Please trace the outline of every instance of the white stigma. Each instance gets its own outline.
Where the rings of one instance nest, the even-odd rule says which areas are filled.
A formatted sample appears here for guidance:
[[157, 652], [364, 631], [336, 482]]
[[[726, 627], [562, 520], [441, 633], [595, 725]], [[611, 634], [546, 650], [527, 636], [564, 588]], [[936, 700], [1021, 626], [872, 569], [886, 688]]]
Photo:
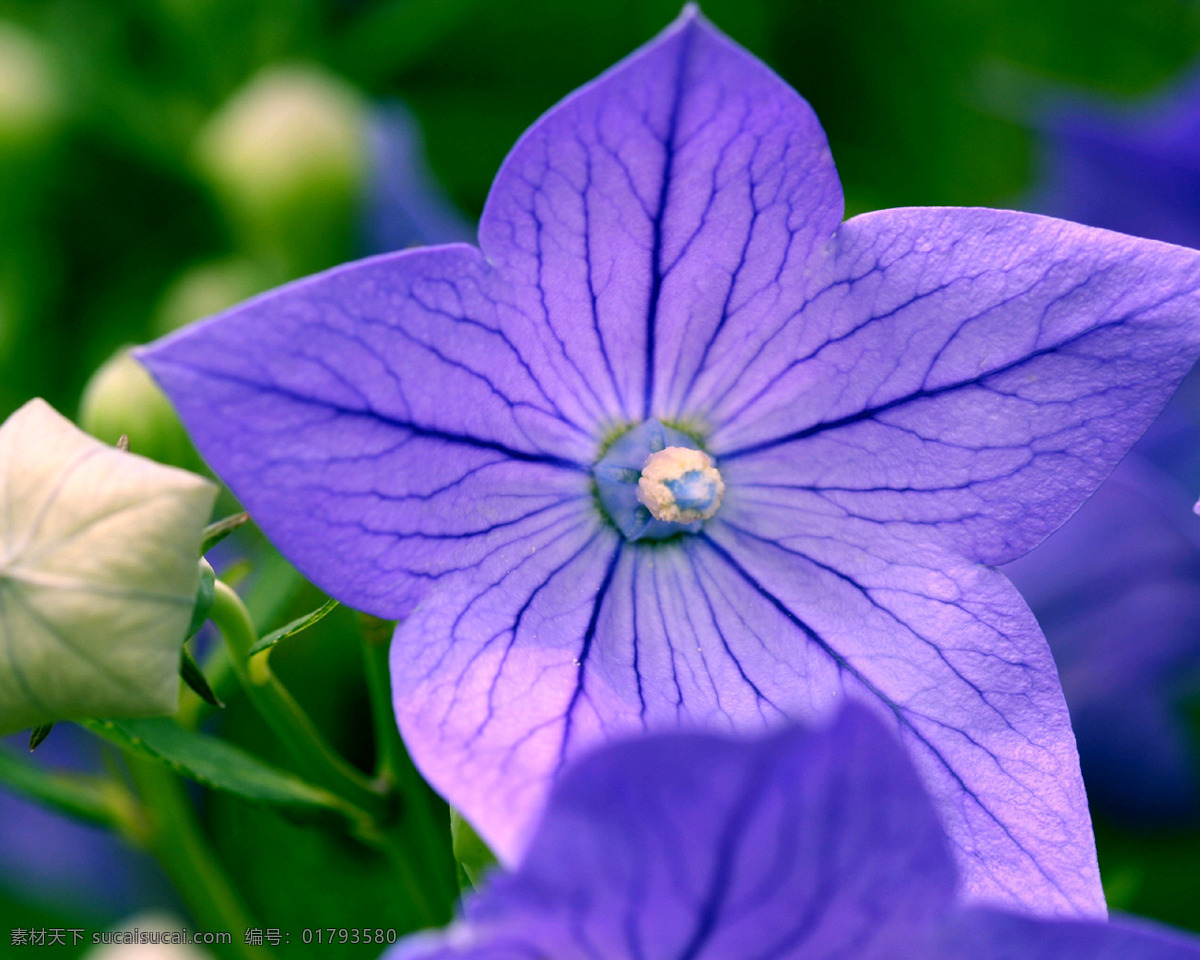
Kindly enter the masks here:
[[685, 524], [689, 524], [712, 517], [720, 505], [724, 491], [724, 483], [711, 458], [702, 451], [690, 448], [671, 446], [649, 456], [643, 468], [638, 484], [638, 498], [656, 520]]

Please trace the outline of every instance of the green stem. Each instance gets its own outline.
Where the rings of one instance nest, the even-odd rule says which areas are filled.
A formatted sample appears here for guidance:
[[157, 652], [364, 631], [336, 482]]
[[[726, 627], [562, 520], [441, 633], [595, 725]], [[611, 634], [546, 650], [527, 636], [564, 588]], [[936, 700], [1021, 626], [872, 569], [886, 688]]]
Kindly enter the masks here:
[[[369, 813], [370, 821], [357, 831], [361, 839], [387, 857], [408, 889], [413, 905], [427, 925], [446, 922], [454, 896], [443, 896], [442, 869], [453, 862], [448, 852], [436, 857], [436, 825], [428, 813], [432, 795], [411, 764], [395, 730], [386, 665], [387, 647], [372, 648], [367, 669], [376, 734], [381, 735], [385, 707], [391, 729], [380, 742], [387, 745], [389, 735], [398, 743], [381, 748], [393, 758], [381, 766], [381, 775], [373, 782], [333, 751], [304, 711], [272, 673], [269, 666], [269, 649], [253, 656], [248, 655], [258, 638], [246, 607], [235, 591], [218, 579], [210, 618], [225, 638], [234, 670], [261, 716], [298, 759], [307, 777]], [[412, 809], [419, 819], [419, 829], [398, 831], [395, 823], [396, 783], [413, 780], [420, 789], [405, 793], [405, 810]], [[435, 881], [436, 899], [422, 883], [422, 876], [413, 866], [424, 859], [426, 878]], [[427, 845], [425, 857], [414, 857], [413, 841]]]
[[[303, 582], [298, 572], [274, 550], [264, 546], [253, 566], [259, 567], [259, 575], [254, 578], [245, 592], [243, 603], [250, 613], [256, 636], [266, 630], [268, 625], [278, 621], [289, 603]], [[240, 684], [227, 645], [217, 644], [209, 653], [201, 667], [212, 689], [222, 701], [228, 702]], [[182, 726], [194, 728], [216, 709], [188, 691], [184, 691], [183, 702], [177, 720]]]
[[245, 930], [254, 926], [249, 914], [199, 826], [192, 808], [177, 777], [157, 761], [130, 756], [126, 759], [135, 784], [149, 814], [148, 831], [142, 842], [159, 861], [186, 903], [195, 921], [211, 932], [222, 931], [231, 933], [230, 953], [246, 960], [267, 960], [271, 955], [263, 949], [245, 944]]
[[396, 872], [407, 891], [421, 927], [444, 926], [450, 918], [450, 911], [441, 898], [433, 899], [430, 892], [422, 882], [422, 874], [416, 869], [404, 836], [397, 837], [393, 831], [384, 831], [374, 827], [356, 832], [358, 838], [385, 858]]
[[7, 748], [0, 748], [0, 782], [33, 800], [69, 816], [110, 828], [126, 836], [137, 838], [141, 831], [140, 824], [142, 817], [137, 801], [121, 783], [113, 778], [89, 774], [57, 772], [19, 756]]
[[249, 651], [258, 638], [246, 608], [235, 591], [219, 580], [215, 583], [215, 597], [210, 617], [224, 636], [237, 674], [260, 715], [291, 751], [310, 779], [368, 811], [376, 821], [384, 820], [388, 813], [386, 797], [370, 783], [369, 779], [332, 750], [305, 712], [271, 672], [267, 659], [268, 651], [249, 659]]
[[447, 813], [413, 764], [397, 728], [390, 684], [389, 651], [395, 624], [361, 613], [360, 631], [368, 692], [377, 752], [377, 779], [404, 799], [405, 828], [399, 835], [400, 842], [407, 846], [419, 845], [420, 849], [414, 851], [425, 864], [427, 875], [434, 884], [440, 902], [452, 905], [458, 893]]
[[359, 614], [359, 621], [366, 680], [374, 734], [377, 760], [376, 777], [390, 784], [396, 784], [404, 769], [412, 766], [396, 725], [391, 693], [389, 659], [389, 649], [394, 624], [365, 614]]

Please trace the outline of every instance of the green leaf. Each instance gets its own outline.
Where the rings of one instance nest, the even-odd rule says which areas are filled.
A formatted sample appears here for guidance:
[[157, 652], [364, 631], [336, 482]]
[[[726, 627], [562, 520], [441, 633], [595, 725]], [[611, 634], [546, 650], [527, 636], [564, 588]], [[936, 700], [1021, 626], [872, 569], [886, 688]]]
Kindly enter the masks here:
[[207, 620], [215, 598], [215, 573], [212, 567], [205, 559], [201, 558], [199, 562], [201, 576], [191, 620], [184, 638], [185, 640], [195, 635], [201, 628]]
[[209, 525], [203, 531], [201, 546], [201, 555], [206, 554], [211, 548], [224, 539], [241, 526], [250, 520], [250, 515], [246, 512], [240, 512]]
[[355, 807], [338, 797], [217, 738], [181, 727], [169, 718], [157, 717], [148, 719], [85, 721], [84, 725], [97, 735], [134, 754], [160, 761], [180, 774], [215, 790], [233, 794], [249, 802], [271, 807], [296, 819], [326, 821], [335, 820], [360, 822], [364, 815]]
[[31, 730], [29, 742], [29, 749], [31, 753], [44, 742], [55, 725], [54, 721], [37, 726]]
[[272, 647], [279, 642], [312, 626], [338, 606], [338, 601], [330, 598], [318, 608], [278, 629], [265, 635], [252, 646], [247, 654], [249, 658]]
[[453, 850], [456, 861], [472, 887], [478, 888], [483, 877], [497, 862], [494, 854], [469, 823], [452, 807], [450, 813]]
[[100, 777], [95, 775], [51, 770], [41, 764], [0, 746], [0, 785], [59, 812], [87, 822], [113, 827], [119, 823], [118, 808], [119, 794]]
[[181, 659], [180, 676], [194, 692], [206, 702], [214, 707], [223, 708], [223, 704], [212, 689], [201, 669], [185, 646], [181, 652]]

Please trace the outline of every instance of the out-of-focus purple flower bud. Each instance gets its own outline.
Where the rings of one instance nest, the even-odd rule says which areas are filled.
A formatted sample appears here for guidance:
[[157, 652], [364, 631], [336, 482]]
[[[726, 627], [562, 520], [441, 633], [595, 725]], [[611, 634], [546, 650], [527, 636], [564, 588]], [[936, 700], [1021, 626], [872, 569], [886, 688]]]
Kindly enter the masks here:
[[456, 242], [475, 242], [475, 230], [454, 206], [435, 179], [425, 157], [423, 140], [416, 120], [403, 104], [392, 101], [372, 108], [368, 122], [370, 165], [364, 191], [362, 219], [362, 241], [364, 254], [381, 253], [410, 247]]

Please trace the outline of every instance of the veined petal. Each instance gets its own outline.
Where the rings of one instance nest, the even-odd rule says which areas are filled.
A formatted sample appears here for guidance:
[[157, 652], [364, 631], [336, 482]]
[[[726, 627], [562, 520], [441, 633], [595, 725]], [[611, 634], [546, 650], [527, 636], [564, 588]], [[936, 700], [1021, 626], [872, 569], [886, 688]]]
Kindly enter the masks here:
[[387, 618], [404, 616], [430, 584], [518, 541], [553, 513], [589, 494], [583, 465], [594, 457], [595, 440], [573, 415], [571, 394], [552, 378], [544, 381], [525, 358], [531, 342], [518, 321], [506, 327], [497, 306], [505, 286], [473, 247], [453, 246], [383, 256], [351, 264], [269, 293], [140, 351], [139, 355], [172, 398], [198, 447], [280, 549], [315, 583], [345, 602]]
[[482, 250], [515, 285], [523, 312], [541, 320], [545, 354], [604, 419], [626, 422], [679, 414], [696, 373], [711, 364], [736, 365], [744, 350], [744, 323], [772, 309], [782, 315], [797, 310], [809, 282], [802, 267], [833, 233], [842, 216], [842, 193], [823, 131], [808, 104], [758, 60], [727, 40], [689, 7], [671, 29], [551, 110], [521, 138], [498, 174], [480, 223]]
[[1067, 714], [1048, 647], [1019, 595], [1002, 575], [915, 539], [882, 538], [872, 524], [848, 525], [814, 494], [807, 513], [791, 499], [756, 496], [735, 486], [721, 514], [702, 534], [650, 546], [625, 544], [610, 530], [594, 536], [585, 527], [548, 549], [531, 544], [532, 557], [510, 576], [500, 569], [432, 597], [398, 632], [392, 660], [397, 714], [414, 757], [427, 777], [462, 809], [501, 856], [514, 860], [562, 764], [601, 741], [646, 730], [695, 726], [743, 731], [820, 718], [846, 695], [869, 703], [896, 726], [940, 806], [971, 896], [1045, 912], [1103, 913], [1090, 823]]
[[543, 519], [529, 534], [430, 595], [397, 629], [390, 660], [395, 711], [409, 750], [425, 776], [481, 829], [490, 845], [503, 856], [513, 857], [533, 826], [532, 816], [541, 808], [554, 773], [581, 743], [592, 745], [627, 722], [607, 691], [594, 687], [588, 674], [592, 650], [609, 642], [601, 633], [600, 617], [609, 604], [622, 602], [613, 586], [626, 541], [599, 518], [589, 502], [586, 508], [561, 510]]
[[1062, 523], [1097, 486], [1160, 410], [1200, 351], [1200, 253], [1033, 215], [1002, 211], [928, 208], [883, 211], [849, 220], [838, 234], [836, 279], [750, 364], [736, 385], [713, 397], [705, 415], [719, 426], [709, 447], [725, 465], [736, 459], [747, 480], [815, 493], [848, 515], [887, 527], [912, 526], [980, 562], [1003, 563], [1024, 553]]
[[[870, 523], [845, 521], [814, 495], [809, 504], [737, 488], [737, 496], [707, 537], [718, 562], [709, 561], [712, 577], [760, 638], [787, 637], [776, 642], [837, 673], [836, 685], [848, 696], [870, 704], [895, 724], [942, 816], [969, 897], [1044, 914], [1104, 914], [1090, 820], [1067, 710], [1048, 645], [1017, 591], [999, 572], [961, 560], [918, 538], [886, 539]], [[744, 655], [742, 662], [749, 678], [768, 673], [769, 665]]]
[[465, 923], [444, 939], [444, 953], [407, 945], [398, 956], [580, 960], [596, 957], [797, 960], [847, 956], [878, 960], [926, 945], [953, 897], [955, 876], [939, 825], [904, 754], [866, 710], [846, 710], [830, 729], [814, 732], [792, 729], [763, 740], [746, 741], [685, 734], [636, 740], [597, 753], [570, 769], [555, 790], [535, 838], [514, 875], [499, 878], [467, 907]]

